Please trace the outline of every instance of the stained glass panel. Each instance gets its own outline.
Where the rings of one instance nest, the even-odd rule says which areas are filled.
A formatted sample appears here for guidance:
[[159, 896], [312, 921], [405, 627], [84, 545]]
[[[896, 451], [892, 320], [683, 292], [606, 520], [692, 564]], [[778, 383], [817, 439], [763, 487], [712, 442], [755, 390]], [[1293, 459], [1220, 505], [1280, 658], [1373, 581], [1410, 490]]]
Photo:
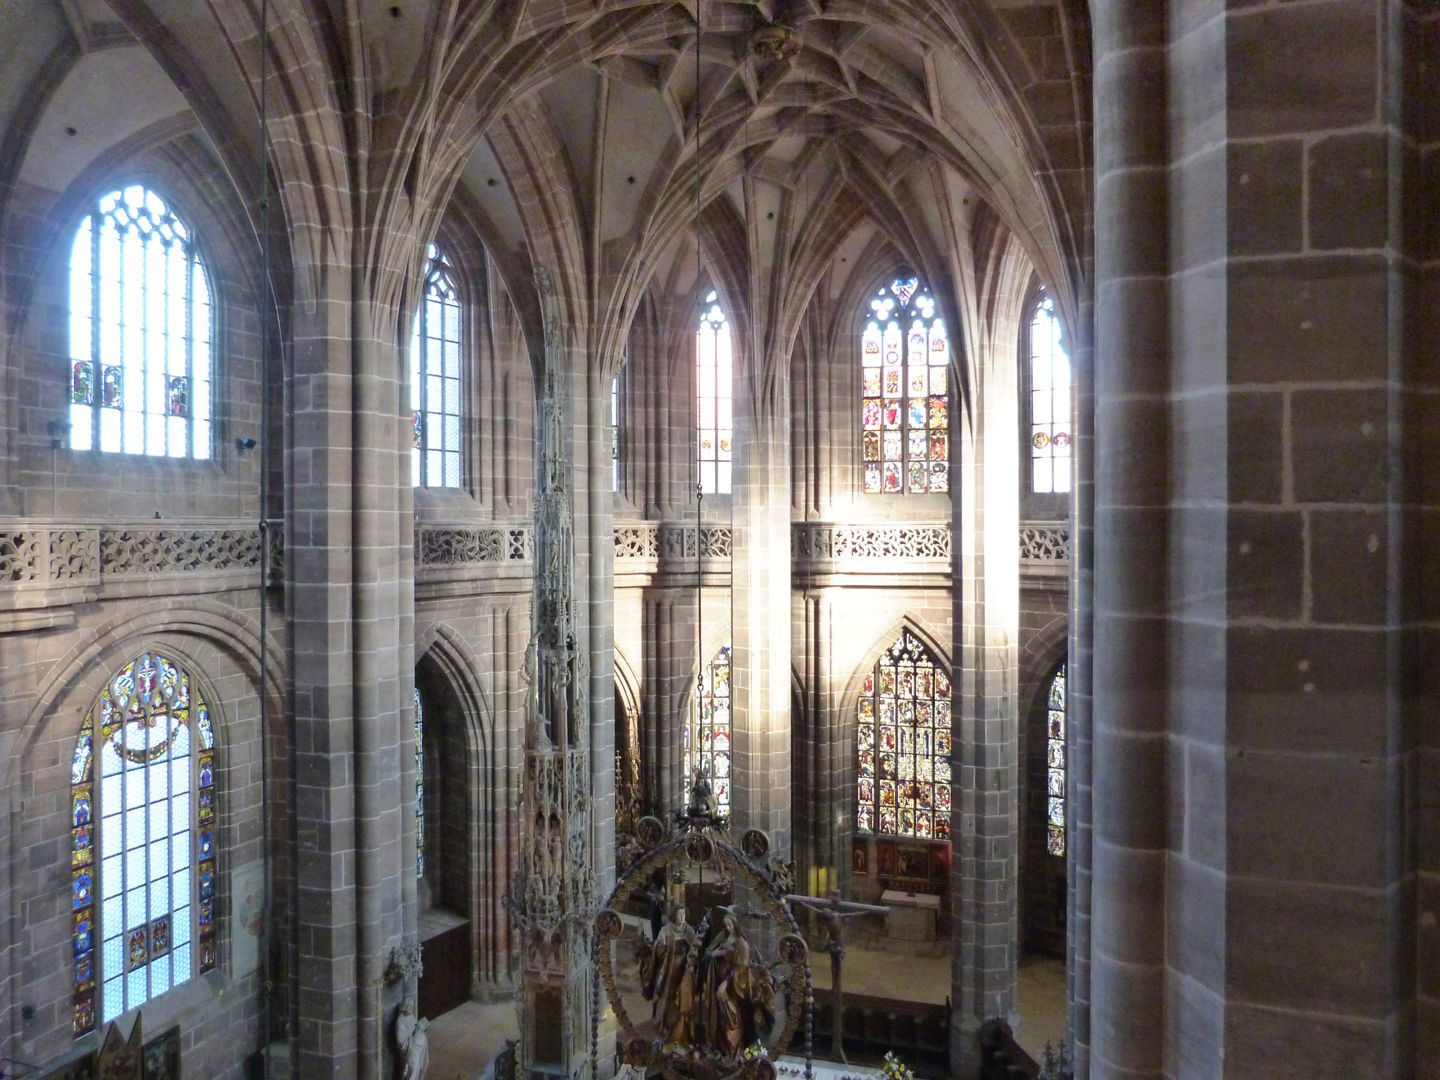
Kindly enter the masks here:
[[1037, 493], [1062, 493], [1070, 491], [1070, 368], [1059, 319], [1051, 296], [1042, 290], [1029, 328], [1030, 350], [1030, 406], [1032, 490]]
[[[72, 757], [71, 782], [73, 948], [72, 1031], [78, 1037], [190, 977], [188, 961], [182, 969], [169, 955], [182, 925], [188, 938], [192, 905], [197, 910], [203, 972], [215, 964], [216, 842], [215, 749], [208, 707], [183, 669], [162, 654], [145, 652], [125, 666], [109, 681], [87, 716]], [[96, 897], [102, 900], [97, 924]]]
[[1066, 665], [1061, 663], [1051, 681], [1047, 698], [1047, 850], [1050, 855], [1061, 856], [1065, 855], [1066, 824], [1065, 789], [1065, 681]]
[[702, 303], [696, 337], [697, 439], [697, 482], [706, 494], [729, 494], [731, 489], [731, 468], [733, 433], [732, 402], [732, 345], [730, 329], [716, 291], [710, 291]]
[[71, 449], [204, 459], [209, 457], [211, 302], [205, 271], [189, 230], [159, 195], [137, 184], [98, 198], [78, 227], [70, 254]]
[[[948, 341], [933, 298], [918, 278], [907, 278], [880, 289], [870, 302], [870, 317], [862, 332], [862, 486], [865, 493], [940, 492], [948, 491]], [[869, 434], [877, 430], [896, 435], [885, 440], [879, 457]]]
[[424, 780], [425, 776], [424, 747], [424, 710], [419, 688], [413, 688], [414, 726], [414, 745], [413, 749], [415, 777], [414, 807], [416, 844], [416, 878], [423, 878], [425, 873], [425, 803]]
[[727, 644], [720, 649], [702, 674], [698, 684], [690, 728], [686, 733], [682, 787], [683, 801], [688, 804], [694, 778], [697, 771], [708, 779], [721, 814], [728, 814], [730, 805], [731, 681], [731, 646]]
[[449, 259], [435, 244], [430, 244], [425, 255], [423, 297], [412, 328], [410, 347], [410, 390], [412, 486], [456, 487], [461, 485], [462, 381], [462, 335], [458, 278]]
[[950, 838], [950, 681], [921, 641], [905, 629], [867, 675], [858, 704], [857, 731], [857, 830], [941, 840]]

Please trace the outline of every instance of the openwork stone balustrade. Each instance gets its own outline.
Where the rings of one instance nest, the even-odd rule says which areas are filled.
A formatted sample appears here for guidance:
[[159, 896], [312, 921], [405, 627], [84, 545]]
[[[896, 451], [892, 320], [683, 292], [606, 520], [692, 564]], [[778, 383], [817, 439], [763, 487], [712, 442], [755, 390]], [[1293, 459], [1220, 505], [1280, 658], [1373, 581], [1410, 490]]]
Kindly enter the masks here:
[[[145, 523], [105, 525], [62, 523], [0, 522], [0, 580], [20, 592], [187, 575], [258, 573], [262, 559], [262, 536], [257, 525], [232, 521], [219, 523]], [[903, 564], [948, 564], [952, 555], [951, 532], [946, 524], [801, 524], [792, 527], [792, 555], [797, 562], [861, 564], [882, 560]], [[415, 534], [416, 576], [469, 567], [523, 565], [532, 561], [531, 529], [524, 526], [418, 525]], [[696, 527], [668, 523], [618, 523], [613, 534], [618, 572], [653, 571], [663, 564], [694, 561], [698, 549], [703, 563], [730, 560], [734, 536], [729, 526], [703, 526], [697, 535]], [[1027, 523], [1018, 531], [1022, 563], [1064, 565], [1069, 559], [1070, 535], [1068, 525]], [[283, 572], [283, 530], [277, 521], [269, 527], [272, 584], [280, 585]]]

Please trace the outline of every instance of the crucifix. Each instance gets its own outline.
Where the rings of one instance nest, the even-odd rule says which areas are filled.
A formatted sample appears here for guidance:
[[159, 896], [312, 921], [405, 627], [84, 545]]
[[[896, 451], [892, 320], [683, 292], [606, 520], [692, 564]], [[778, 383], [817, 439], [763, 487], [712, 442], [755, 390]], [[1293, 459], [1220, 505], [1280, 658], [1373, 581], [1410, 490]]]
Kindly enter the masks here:
[[831, 958], [832, 1000], [831, 1059], [848, 1064], [843, 1051], [843, 1000], [842, 971], [845, 949], [843, 937], [845, 920], [871, 915], [888, 916], [889, 908], [885, 906], [843, 901], [833, 892], [826, 898], [795, 894], [789, 894], [786, 898], [790, 903], [817, 913], [827, 934], [826, 949]]

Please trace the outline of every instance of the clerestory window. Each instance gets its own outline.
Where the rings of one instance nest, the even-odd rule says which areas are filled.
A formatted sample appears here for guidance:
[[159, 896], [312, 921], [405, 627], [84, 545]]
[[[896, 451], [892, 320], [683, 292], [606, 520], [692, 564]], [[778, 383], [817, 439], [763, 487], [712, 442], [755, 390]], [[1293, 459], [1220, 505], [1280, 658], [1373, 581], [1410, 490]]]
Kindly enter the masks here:
[[463, 390], [462, 367], [462, 325], [457, 277], [449, 260], [435, 244], [427, 246], [422, 301], [413, 325], [410, 352], [410, 377], [412, 484], [416, 486], [457, 488], [461, 485]]
[[70, 448], [174, 458], [209, 459], [212, 445], [213, 317], [210, 285], [192, 230], [157, 193], [139, 184], [101, 195], [81, 221], [72, 244], [70, 263]]
[[878, 290], [869, 302], [869, 315], [861, 337], [861, 450], [864, 493], [872, 495], [949, 491], [949, 411], [948, 376], [950, 349], [948, 334], [931, 293], [916, 277], [896, 280]]

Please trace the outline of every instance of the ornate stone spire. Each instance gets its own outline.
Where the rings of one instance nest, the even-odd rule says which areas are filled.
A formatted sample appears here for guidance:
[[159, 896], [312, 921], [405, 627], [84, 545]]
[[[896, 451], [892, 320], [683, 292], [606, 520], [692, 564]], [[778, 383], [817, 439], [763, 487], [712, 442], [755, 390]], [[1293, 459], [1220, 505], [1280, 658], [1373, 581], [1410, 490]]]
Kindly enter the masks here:
[[527, 1071], [580, 1078], [588, 1064], [592, 986], [590, 922], [593, 911], [593, 878], [588, 849], [589, 830], [587, 664], [576, 636], [574, 594], [574, 508], [569, 489], [563, 413], [563, 360], [555, 295], [546, 273], [536, 272], [544, 321], [544, 363], [538, 409], [538, 485], [535, 515], [535, 574], [531, 639], [524, 674], [528, 683], [521, 861], [511, 907], [522, 941], [521, 1067]]

